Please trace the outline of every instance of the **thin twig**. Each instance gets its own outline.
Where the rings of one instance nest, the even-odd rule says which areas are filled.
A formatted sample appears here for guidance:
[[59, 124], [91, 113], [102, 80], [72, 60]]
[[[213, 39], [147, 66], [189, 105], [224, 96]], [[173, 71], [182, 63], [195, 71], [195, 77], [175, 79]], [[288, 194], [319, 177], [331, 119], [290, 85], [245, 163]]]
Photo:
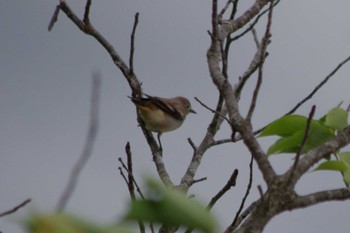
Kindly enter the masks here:
[[95, 73], [93, 76], [93, 80], [91, 101], [90, 118], [89, 129], [83, 151], [79, 159], [73, 168], [70, 176], [69, 181], [64, 191], [61, 196], [56, 208], [56, 212], [62, 212], [66, 206], [68, 202], [76, 187], [79, 175], [80, 175], [82, 170], [91, 156], [98, 129], [98, 118], [99, 104], [100, 94], [101, 78], [99, 74]]
[[118, 167], [118, 169], [120, 172], [120, 174], [124, 180], [127, 185], [128, 185], [128, 180], [123, 171], [123, 168], [122, 167]]
[[223, 16], [223, 15], [227, 10], [229, 6], [234, 0], [228, 0], [223, 8], [220, 12], [218, 16], [219, 18], [219, 20], [221, 20]]
[[201, 181], [206, 181], [207, 179], [207, 177], [202, 177], [204, 178], [196, 179], [197, 180], [194, 179], [192, 183], [192, 185], [196, 183], [203, 182]]
[[250, 123], [254, 112], [257, 100], [259, 91], [262, 83], [262, 78], [263, 74], [262, 69], [262, 63], [259, 68], [258, 76], [256, 85], [255, 89], [253, 93], [253, 97], [251, 103], [246, 119]]
[[[134, 182], [133, 168], [132, 161], [132, 155], [129, 142], [128, 141], [125, 147], [125, 151], [127, 156], [128, 182], [127, 181], [128, 186], [128, 189], [132, 200], [134, 200], [136, 199], [135, 195]], [[145, 227], [143, 222], [139, 220], [138, 219], [139, 230], [140, 228], [140, 233], [145, 233]]]
[[259, 44], [260, 44], [258, 40], [257, 34], [255, 29], [253, 27], [252, 29], [251, 32], [252, 30], [253, 39], [255, 43], [257, 48], [259, 48]]
[[264, 195], [263, 190], [260, 184], [259, 186], [258, 184], [257, 188], [259, 192], [261, 200], [262, 199], [263, 200], [264, 199]]
[[54, 14], [53, 14], [49, 24], [48, 27], [48, 31], [51, 31], [54, 25], [57, 21], [60, 9], [60, 7], [58, 4], [55, 9]]
[[[262, 13], [260, 13], [250, 25], [250, 26], [243, 31], [243, 32], [236, 36], [231, 39], [233, 41], [234, 41], [239, 39], [253, 29], [255, 26], [259, 21], [262, 16], [268, 12], [269, 12], [269, 9], [265, 9], [267, 10], [262, 11]], [[281, 1], [279, 0], [278, 0], [274, 2], [273, 7], [274, 7]]]
[[[329, 73], [313, 90], [310, 94], [306, 96], [303, 100], [297, 103], [295, 107], [294, 107], [288, 112], [283, 115], [288, 115], [292, 114], [298, 109], [305, 103], [314, 96], [314, 94], [322, 88], [329, 80], [329, 79], [333, 77], [340, 68], [348, 62], [350, 61], [350, 56], [348, 56], [348, 57], [338, 64], [338, 66]], [[253, 132], [255, 136], [264, 130], [266, 126], [263, 126], [263, 127]], [[235, 141], [238, 141], [242, 139], [241, 135], [238, 135], [235, 139]]]
[[214, 110], [209, 107], [196, 97], [193, 98], [205, 108], [215, 114], [216, 114], [224, 119], [230, 124], [230, 122], [228, 118], [227, 117], [216, 110]]
[[238, 219], [244, 207], [245, 203], [246, 200], [250, 192], [252, 186], [253, 178], [253, 160], [254, 162], [253, 156], [251, 156], [251, 160], [249, 166], [250, 172], [249, 176], [249, 180], [246, 192], [243, 198], [240, 206], [231, 225], [232, 226], [236, 226]]
[[[130, 75], [129, 68], [121, 57], [116, 51], [112, 45], [90, 24], [88, 25], [78, 17], [68, 5], [66, 2], [61, 0], [59, 6], [60, 8], [66, 15], [79, 29], [85, 33], [90, 35], [96, 39], [106, 50], [111, 57], [114, 63], [121, 71], [131, 87], [132, 91], [135, 95], [140, 96], [141, 94], [141, 84], [135, 75]], [[87, 11], [85, 11], [85, 15], [88, 15]]]
[[188, 141], [194, 151], [198, 150], [197, 149], [196, 145], [194, 143], [191, 138], [188, 138]]
[[308, 100], [312, 98], [315, 93], [324, 85], [325, 85], [330, 78], [344, 65], [348, 62], [350, 61], [350, 56], [349, 56], [340, 63], [339, 63], [337, 67], [333, 70], [314, 88], [312, 92], [301, 101], [299, 103], [298, 102], [294, 108], [293, 108], [287, 113], [284, 115], [288, 115], [293, 113], [302, 105]]
[[29, 199], [27, 199], [18, 205], [11, 209], [4, 212], [0, 213], [0, 217], [5, 217], [3, 216], [9, 215], [15, 212], [21, 208], [25, 206], [30, 202], [31, 202], [31, 201], [30, 197]]
[[83, 21], [85, 24], [86, 25], [90, 25], [90, 21], [89, 17], [91, 4], [91, 0], [87, 0], [85, 8], [84, 16]]
[[128, 183], [127, 181], [128, 187], [130, 194], [132, 200], [135, 200], [135, 193], [133, 180], [134, 180], [132, 164], [132, 155], [130, 147], [130, 143], [128, 141], [125, 147], [125, 152], [127, 156], [127, 163], [128, 179]]
[[233, 0], [233, 5], [232, 10], [230, 16], [230, 18], [228, 19], [233, 20], [234, 19], [237, 12], [237, 9], [239, 0]]
[[308, 117], [307, 121], [303, 138], [298, 148], [293, 166], [291, 171], [290, 176], [287, 183], [288, 183], [292, 180], [294, 172], [299, 162], [300, 157], [302, 153], [302, 151], [306, 142], [309, 137], [310, 129], [312, 121], [316, 108], [316, 107], [317, 106], [313, 105]]
[[235, 169], [231, 175], [229, 179], [225, 185], [211, 200], [207, 207], [209, 209], [211, 209], [215, 204], [230, 188], [235, 186], [238, 174], [238, 169]]
[[[223, 67], [222, 72], [225, 77], [228, 78], [228, 71], [227, 73], [228, 67], [228, 62], [230, 46], [232, 42], [231, 37], [231, 35], [228, 35], [225, 41], [225, 45], [223, 49], [222, 47], [222, 58]], [[232, 2], [233, 4], [230, 16], [230, 20], [233, 20], [237, 11], [238, 0], [233, 0]], [[221, 18], [218, 19], [221, 20]], [[222, 46], [223, 48], [223, 45], [221, 45]]]
[[133, 61], [135, 46], [135, 36], [136, 30], [139, 20], [139, 14], [138, 11], [135, 15], [134, 19], [134, 23], [131, 36], [130, 54], [129, 61], [129, 71], [132, 75], [134, 72], [134, 68]]
[[[254, 112], [259, 91], [261, 86], [263, 74], [262, 69], [263, 71], [263, 65], [265, 60], [265, 56], [266, 50], [270, 40], [271, 35], [270, 33], [272, 21], [273, 6], [273, 2], [270, 2], [268, 18], [265, 34], [260, 44], [256, 41], [258, 48], [259, 51], [260, 49], [259, 56], [259, 66], [258, 77], [255, 89], [253, 93], [253, 97], [251, 103], [246, 119], [250, 123]], [[252, 30], [255, 40], [257, 40], [255, 30]]]
[[261, 201], [261, 199], [250, 204], [242, 213], [237, 219], [235, 225], [231, 225], [223, 232], [226, 233], [230, 233], [234, 231], [241, 223], [254, 209]]
[[232, 139], [233, 138], [228, 138], [230, 139], [225, 139], [217, 140], [212, 143], [211, 142], [211, 146], [215, 146], [227, 143], [229, 143], [233, 142]]
[[[137, 193], [138, 192], [142, 199], [145, 199], [144, 195], [143, 195], [141, 190], [134, 177], [132, 175], [132, 180], [136, 188]], [[127, 167], [123, 161], [122, 158], [119, 157], [118, 160], [121, 164], [123, 169], [128, 173], [128, 177], [129, 175], [129, 171]], [[126, 184], [128, 185], [128, 181], [129, 183], [128, 179], [125, 179]]]
[[218, 39], [218, 16], [217, 11], [218, 5], [217, 7], [218, 3], [217, 5], [218, 0], [212, 0], [212, 30], [211, 37], [213, 41]]

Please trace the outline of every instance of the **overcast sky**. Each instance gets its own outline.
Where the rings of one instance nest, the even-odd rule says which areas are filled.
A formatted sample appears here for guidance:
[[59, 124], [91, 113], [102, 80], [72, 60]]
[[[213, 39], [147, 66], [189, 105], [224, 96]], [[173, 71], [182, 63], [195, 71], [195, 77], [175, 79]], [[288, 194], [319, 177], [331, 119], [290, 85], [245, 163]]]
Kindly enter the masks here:
[[[130, 140], [137, 180], [142, 184], [142, 177], [146, 174], [156, 175], [150, 151], [141, 131], [137, 126], [135, 108], [127, 97], [130, 93], [129, 86], [104, 49], [92, 38], [82, 33], [61, 13], [53, 30], [48, 32], [47, 27], [58, 0], [27, 1], [13, 0], [0, 3], [0, 212], [11, 208], [28, 198], [32, 198], [32, 202], [18, 213], [0, 219], [0, 230], [4, 233], [21, 232], [18, 222], [23, 219], [30, 210], [52, 212], [66, 184], [71, 170], [82, 150], [88, 128], [91, 85], [91, 73], [99, 71], [102, 77], [102, 91], [99, 129], [93, 155], [81, 176], [76, 190], [66, 211], [104, 223], [111, 223], [123, 214], [129, 199], [125, 184], [119, 174], [117, 157], [125, 157], [124, 146]], [[129, 49], [129, 38], [135, 13], [140, 11], [140, 21], [136, 33], [135, 72], [142, 83], [145, 93], [166, 97], [181, 95], [188, 97], [198, 114], [189, 116], [179, 130], [162, 135], [165, 163], [170, 174], [175, 182], [179, 182], [191, 157], [191, 148], [187, 141], [188, 136], [197, 144], [203, 137], [212, 115], [192, 99], [197, 97], [210, 106], [214, 106], [217, 100], [217, 92], [210, 79], [205, 56], [209, 43], [207, 31], [210, 27], [210, 0], [151, 1], [105, 0], [92, 2], [91, 22], [114, 46], [119, 54], [127, 61]], [[254, 119], [254, 128], [259, 128], [284, 114], [306, 95], [338, 64], [350, 54], [349, 1], [303, 0], [283, 0], [274, 11], [272, 27], [272, 42], [268, 49], [269, 55], [264, 68], [264, 80]], [[196, 178], [208, 177], [207, 181], [195, 185], [190, 192], [206, 204], [226, 182], [233, 169], [239, 168], [238, 186], [224, 196], [213, 209], [222, 229], [231, 222], [244, 194], [247, 181], [249, 154], [240, 142], [211, 149], [205, 156]], [[265, 232], [346, 232], [349, 228], [350, 201], [327, 203], [314, 207], [281, 214], [267, 225]], [[298, 114], [307, 114], [314, 103], [317, 107], [315, 117], [320, 117], [340, 102], [349, 103], [350, 64], [343, 67], [314, 98], [298, 110]], [[245, 71], [254, 52], [255, 46], [251, 35], [247, 34], [244, 39], [231, 47], [229, 80], [234, 81]], [[297, 186], [297, 191], [304, 194], [331, 188], [337, 188], [343, 185], [340, 175], [332, 172], [316, 172], [307, 174]], [[293, 161], [291, 155], [271, 157], [274, 168], [281, 174]], [[265, 185], [257, 169], [249, 203], [258, 197], [257, 185]], [[84, 1], [67, 1], [80, 17], [83, 13]], [[250, 88], [242, 94], [241, 109], [245, 111], [251, 98]], [[230, 134], [226, 124], [216, 138], [228, 138]], [[243, 11], [252, 1], [242, 1], [239, 12]], [[263, 20], [257, 29], [260, 37], [264, 29]], [[271, 139], [263, 139], [264, 148], [268, 148]], [[226, 1], [219, 1], [221, 8]]]

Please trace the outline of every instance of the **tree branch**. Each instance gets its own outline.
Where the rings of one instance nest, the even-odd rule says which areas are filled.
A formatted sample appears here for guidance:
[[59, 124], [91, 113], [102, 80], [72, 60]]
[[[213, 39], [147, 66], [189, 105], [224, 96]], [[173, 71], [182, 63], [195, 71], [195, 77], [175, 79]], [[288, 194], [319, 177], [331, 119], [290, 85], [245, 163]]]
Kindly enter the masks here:
[[98, 118], [99, 106], [100, 94], [101, 78], [99, 74], [93, 74], [93, 80], [91, 100], [90, 119], [89, 128], [84, 148], [82, 153], [79, 159], [73, 168], [70, 176], [69, 181], [62, 195], [61, 196], [56, 208], [56, 212], [62, 212], [66, 206], [77, 185], [78, 178], [82, 170], [91, 156], [98, 129]]
[[311, 150], [300, 159], [298, 164], [295, 169], [292, 167], [283, 175], [286, 179], [291, 176], [291, 173], [293, 173], [293, 177], [290, 179], [290, 183], [293, 187], [300, 177], [309, 170], [312, 166], [323, 158], [327, 155], [330, 154], [347, 145], [350, 143], [350, 126], [339, 132], [336, 137], [336, 138], [319, 146], [316, 148]]
[[21, 208], [22, 208], [28, 204], [30, 201], [31, 203], [31, 199], [27, 199], [21, 203], [13, 208], [9, 210], [5, 211], [1, 213], [0, 212], [0, 217], [5, 217], [3, 216], [9, 215], [13, 213], [14, 213]]
[[271, 1], [269, 8], [269, 11], [267, 23], [264, 38], [263, 36], [261, 43], [259, 44], [258, 51], [261, 46], [259, 54], [259, 68], [258, 77], [256, 85], [256, 87], [253, 93], [253, 97], [251, 103], [246, 119], [249, 123], [251, 120], [253, 113], [255, 109], [256, 103], [258, 96], [259, 91], [261, 86], [263, 74], [263, 65], [265, 61], [265, 55], [267, 47], [270, 41], [271, 33], [270, 34], [272, 21], [273, 5]]
[[[212, 39], [210, 47], [207, 53], [207, 59], [211, 78], [223, 97], [225, 101], [229, 116], [230, 121], [232, 126], [233, 126], [233, 130], [237, 130], [241, 134], [244, 141], [254, 158], [256, 160], [260, 170], [261, 171], [266, 182], [269, 183], [274, 179], [276, 175], [265, 153], [257, 141], [252, 131], [252, 128], [250, 124], [246, 122], [240, 114], [238, 109], [238, 100], [231, 85], [227, 79], [223, 75], [220, 68], [220, 62], [221, 58], [220, 49], [220, 43], [216, 40]], [[212, 19], [212, 22], [215, 22], [215, 19]], [[259, 2], [266, 2], [264, 1], [256, 1]], [[214, 12], [212, 16], [215, 16]]]
[[309, 137], [311, 123], [315, 112], [316, 107], [317, 106], [313, 105], [311, 110], [309, 114], [308, 120], [307, 121], [303, 138], [300, 145], [299, 145], [295, 158], [294, 164], [293, 164], [289, 179], [288, 180], [290, 181], [293, 177], [294, 172], [299, 162], [300, 156], [302, 153], [302, 149], [303, 149], [306, 142]]
[[236, 168], [231, 175], [229, 179], [223, 188], [213, 197], [208, 205], [207, 209], [211, 209], [220, 198], [232, 187], [234, 187], [236, 184], [236, 180], [238, 175], [238, 171]]
[[134, 73], [133, 58], [135, 47], [134, 45], [135, 41], [135, 37], [136, 29], [139, 19], [139, 15], [138, 11], [135, 15], [134, 23], [132, 32], [131, 37], [130, 54], [129, 61], [129, 65], [130, 69], [129, 71], [131, 75]]
[[296, 208], [303, 208], [314, 205], [324, 202], [329, 201], [341, 201], [350, 199], [350, 189], [348, 188], [341, 188], [343, 189], [338, 189], [323, 191], [303, 196], [299, 196], [298, 198], [294, 200], [291, 206], [293, 209]]
[[299, 103], [298, 102], [294, 108], [293, 108], [287, 113], [284, 115], [288, 115], [293, 113], [302, 105], [307, 101], [312, 98], [315, 93], [328, 82], [329, 79], [334, 76], [337, 71], [344, 65], [348, 62], [350, 61], [350, 56], [345, 59], [333, 70], [314, 88], [312, 92], [301, 101]]
[[227, 112], [226, 108], [223, 105], [223, 99], [220, 94], [218, 101], [216, 109], [214, 115], [205, 135], [202, 141], [199, 146], [195, 148], [191, 161], [184, 175], [181, 180], [180, 184], [180, 188], [186, 192], [193, 183], [193, 180], [199, 166], [202, 158], [207, 149], [211, 147], [214, 141], [214, 137], [218, 131], [220, 126], [224, 119], [220, 116], [225, 116]]
[[87, 1], [86, 10], [84, 14], [84, 21], [80, 20], [76, 15], [65, 2], [66, 1], [61, 0], [59, 5], [61, 10], [65, 13], [68, 18], [82, 31], [87, 34], [95, 38], [106, 50], [111, 57], [114, 63], [120, 70], [124, 76], [127, 80], [133, 92], [139, 95], [141, 94], [141, 85], [136, 76], [130, 74], [129, 68], [110, 43], [95, 29], [88, 19], [89, 8], [88, 5], [89, 1]]
[[230, 34], [236, 31], [244, 26], [250, 21], [257, 15], [258, 15], [263, 8], [263, 7], [267, 5], [270, 0], [256, 0], [254, 4], [239, 17], [235, 19], [231, 20], [223, 21], [219, 34], [219, 40], [223, 40], [225, 38]]
[[249, 180], [245, 195], [244, 196], [241, 202], [241, 204], [239, 208], [231, 225], [232, 227], [237, 226], [237, 222], [239, 217], [240, 216], [245, 204], [247, 198], [250, 192], [252, 186], [253, 178], [253, 156], [251, 156], [251, 160], [249, 166], [249, 172], [250, 170], [249, 176]]
[[[85, 8], [84, 19], [83, 21], [79, 19], [76, 15], [65, 2], [64, 0], [60, 0], [59, 8], [63, 11], [66, 15], [80, 30], [89, 35], [95, 38], [106, 50], [111, 57], [114, 63], [120, 70], [126, 79], [132, 91], [132, 96], [142, 96], [141, 84], [138, 80], [134, 72], [130, 72], [129, 68], [110, 43], [94, 28], [89, 19], [90, 6], [91, 2], [88, 0]], [[156, 142], [151, 132], [145, 129], [139, 117], [138, 118], [138, 122], [142, 129], [144, 135], [149, 145], [152, 152], [154, 162], [155, 162], [158, 173], [164, 183], [168, 185], [172, 184], [170, 178], [165, 169], [165, 167], [161, 157], [162, 153], [160, 152], [159, 147]], [[135, 29], [136, 31], [137, 20], [135, 20], [133, 29]], [[134, 55], [130, 54], [130, 58]]]

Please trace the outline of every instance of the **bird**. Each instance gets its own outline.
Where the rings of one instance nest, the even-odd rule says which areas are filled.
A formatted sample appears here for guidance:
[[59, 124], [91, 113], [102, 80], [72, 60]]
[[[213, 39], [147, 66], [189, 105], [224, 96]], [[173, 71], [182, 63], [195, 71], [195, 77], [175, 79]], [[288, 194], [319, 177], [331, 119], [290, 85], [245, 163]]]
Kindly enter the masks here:
[[146, 129], [153, 132], [156, 132], [160, 150], [162, 150], [162, 146], [161, 144], [160, 137], [163, 133], [175, 130], [181, 126], [189, 113], [197, 114], [191, 107], [190, 101], [186, 97], [179, 96], [172, 98], [163, 98], [144, 94], [147, 98], [141, 97], [132, 97], [128, 96], [131, 100], [136, 106]]

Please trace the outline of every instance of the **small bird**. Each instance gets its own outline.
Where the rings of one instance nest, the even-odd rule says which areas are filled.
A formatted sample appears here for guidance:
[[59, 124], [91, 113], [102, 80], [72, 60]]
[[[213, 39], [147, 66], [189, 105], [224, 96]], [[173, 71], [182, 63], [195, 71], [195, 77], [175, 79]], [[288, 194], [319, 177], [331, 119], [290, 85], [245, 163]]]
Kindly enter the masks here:
[[147, 130], [158, 133], [157, 137], [159, 142], [160, 150], [162, 150], [162, 146], [161, 144], [160, 137], [162, 133], [174, 130], [180, 127], [189, 113], [196, 113], [191, 107], [189, 100], [184, 97], [164, 98], [156, 97], [144, 94], [148, 98], [143, 98], [129, 97], [136, 106], [139, 112], [141, 118]]

